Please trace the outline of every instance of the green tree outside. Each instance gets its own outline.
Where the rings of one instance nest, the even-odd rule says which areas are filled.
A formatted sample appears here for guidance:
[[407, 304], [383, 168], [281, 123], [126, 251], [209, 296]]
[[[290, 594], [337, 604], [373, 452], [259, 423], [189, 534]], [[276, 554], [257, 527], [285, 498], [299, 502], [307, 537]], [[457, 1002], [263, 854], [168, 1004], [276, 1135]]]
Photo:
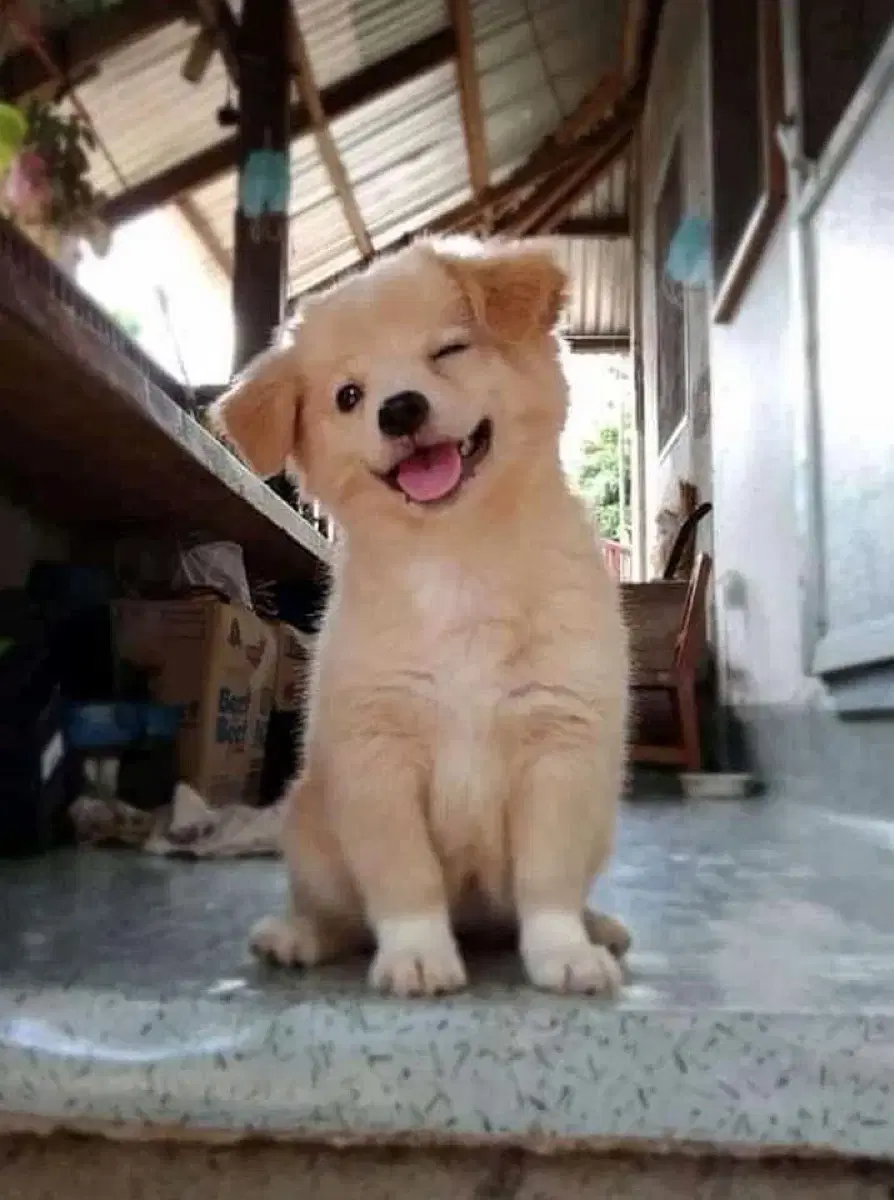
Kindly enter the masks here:
[[[594, 520], [598, 520], [601, 536], [629, 545], [631, 533], [629, 523], [630, 515], [632, 434], [629, 414], [625, 412], [620, 424], [616, 421], [601, 427], [593, 438], [588, 438], [583, 442], [581, 457], [573, 483], [575, 489], [584, 501]], [[621, 462], [623, 458], [624, 512], [621, 511]], [[619, 441], [623, 429], [623, 444]]]

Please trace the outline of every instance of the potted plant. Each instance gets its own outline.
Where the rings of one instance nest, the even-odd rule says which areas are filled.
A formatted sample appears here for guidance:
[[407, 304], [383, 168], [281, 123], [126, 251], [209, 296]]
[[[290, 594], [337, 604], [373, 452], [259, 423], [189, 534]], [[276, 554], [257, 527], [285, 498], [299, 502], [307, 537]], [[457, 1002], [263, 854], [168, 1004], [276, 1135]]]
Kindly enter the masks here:
[[89, 152], [95, 148], [95, 136], [88, 123], [76, 114], [67, 115], [41, 101], [31, 101], [23, 111], [0, 104], [0, 211], [33, 240], [48, 256], [69, 266], [76, 265], [80, 239], [86, 240], [98, 255], [106, 254], [109, 242], [109, 232], [97, 214], [102, 198], [89, 179]]

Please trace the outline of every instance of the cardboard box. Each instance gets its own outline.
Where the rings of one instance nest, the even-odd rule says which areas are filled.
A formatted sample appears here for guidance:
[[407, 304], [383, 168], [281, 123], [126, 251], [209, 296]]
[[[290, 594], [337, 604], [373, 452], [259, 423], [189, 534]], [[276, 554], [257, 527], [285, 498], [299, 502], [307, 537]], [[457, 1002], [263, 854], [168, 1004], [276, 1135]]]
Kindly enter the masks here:
[[307, 683], [311, 640], [309, 636], [284, 623], [277, 623], [277, 662], [273, 702], [274, 709], [283, 712], [298, 712], [303, 709]]
[[251, 611], [205, 596], [171, 601], [119, 601], [112, 607], [118, 657], [150, 672], [152, 699], [179, 707], [183, 713], [178, 747], [181, 774], [210, 804], [258, 803], [266, 737], [277, 672], [278, 640], [276, 632]]

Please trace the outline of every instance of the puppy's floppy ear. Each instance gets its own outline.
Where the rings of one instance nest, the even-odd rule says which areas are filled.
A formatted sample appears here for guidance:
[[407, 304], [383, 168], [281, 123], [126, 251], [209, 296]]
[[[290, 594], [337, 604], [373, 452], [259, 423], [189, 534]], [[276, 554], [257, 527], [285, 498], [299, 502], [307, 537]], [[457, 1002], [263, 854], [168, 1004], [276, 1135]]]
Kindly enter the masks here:
[[568, 277], [557, 261], [548, 243], [538, 240], [512, 242], [480, 241], [473, 238], [450, 238], [430, 242], [428, 246], [466, 295], [475, 319], [501, 341], [515, 343], [550, 332], [556, 327], [567, 297]]
[[253, 360], [227, 391], [212, 405], [209, 416], [211, 425], [235, 446], [254, 471], [262, 477], [271, 477], [280, 471], [295, 448], [300, 397], [300, 385], [291, 346], [278, 345], [266, 351]]

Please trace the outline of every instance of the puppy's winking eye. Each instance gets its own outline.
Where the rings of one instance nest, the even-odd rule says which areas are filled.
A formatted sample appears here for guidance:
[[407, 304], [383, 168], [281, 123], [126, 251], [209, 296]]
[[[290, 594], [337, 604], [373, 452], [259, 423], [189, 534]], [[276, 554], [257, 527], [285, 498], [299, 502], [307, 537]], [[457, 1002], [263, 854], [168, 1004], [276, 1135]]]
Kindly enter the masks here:
[[460, 354], [468, 350], [470, 346], [468, 342], [460, 340], [455, 340], [446, 344], [440, 348], [431, 355], [432, 361], [437, 362], [449, 357]]
[[335, 396], [336, 405], [340, 412], [347, 413], [353, 410], [362, 401], [364, 393], [362, 387], [354, 382], [348, 382], [337, 389]]

